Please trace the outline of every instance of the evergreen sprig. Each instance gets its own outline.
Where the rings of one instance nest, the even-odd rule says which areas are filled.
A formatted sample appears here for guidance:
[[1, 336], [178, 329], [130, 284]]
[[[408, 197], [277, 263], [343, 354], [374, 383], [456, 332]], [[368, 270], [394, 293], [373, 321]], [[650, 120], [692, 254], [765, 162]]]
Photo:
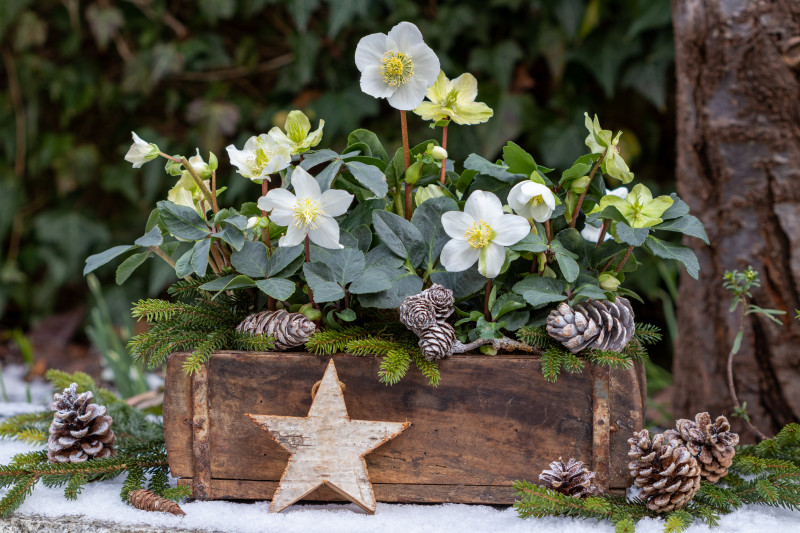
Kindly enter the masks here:
[[700, 521], [711, 526], [717, 526], [721, 516], [730, 513], [746, 504], [759, 504], [800, 510], [800, 424], [789, 424], [775, 437], [754, 445], [739, 446], [728, 474], [717, 484], [703, 482], [698, 492], [688, 506], [682, 509], [663, 514], [658, 514], [648, 509], [643, 501], [635, 498], [628, 499], [613, 495], [604, 495], [584, 500], [561, 494], [550, 489], [524, 481], [518, 481], [513, 485], [518, 494], [518, 500], [514, 505], [519, 517], [565, 516], [588, 519], [609, 520], [614, 524], [617, 532], [632, 533], [635, 529], [635, 523], [646, 517], [664, 519], [664, 531], [668, 533], [683, 531], [696, 521]]

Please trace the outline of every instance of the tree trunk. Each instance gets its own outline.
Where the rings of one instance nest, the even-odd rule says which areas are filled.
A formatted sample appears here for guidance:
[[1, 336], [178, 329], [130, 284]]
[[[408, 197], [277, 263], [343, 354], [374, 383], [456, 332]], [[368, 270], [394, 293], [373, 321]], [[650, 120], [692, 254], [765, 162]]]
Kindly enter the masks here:
[[[673, 19], [675, 31], [677, 84], [677, 191], [706, 226], [711, 247], [692, 239], [688, 243], [695, 249], [701, 265], [700, 281], [682, 275], [678, 311], [679, 338], [675, 348], [675, 416], [685, 418], [705, 410], [714, 415], [733, 413], [733, 404], [726, 382], [726, 360], [737, 330], [736, 317], [728, 311], [732, 295], [721, 286], [724, 270], [740, 269], [750, 264], [761, 274], [761, 287], [753, 290], [753, 304], [783, 310], [782, 327], [755, 316], [748, 317], [741, 349], [734, 359], [736, 391], [756, 426], [769, 435], [800, 417], [800, 322], [794, 319], [794, 310], [800, 303], [800, 34], [800, 3], [793, 0], [673, 0]], [[752, 441], [755, 436], [736, 423], [745, 441]]]

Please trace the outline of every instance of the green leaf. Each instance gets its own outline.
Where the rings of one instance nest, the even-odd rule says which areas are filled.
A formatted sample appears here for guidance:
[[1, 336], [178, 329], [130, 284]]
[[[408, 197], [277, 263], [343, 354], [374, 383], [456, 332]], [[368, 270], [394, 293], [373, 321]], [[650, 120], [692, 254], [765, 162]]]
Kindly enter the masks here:
[[527, 290], [522, 295], [525, 300], [535, 309], [537, 309], [553, 302], [559, 302], [566, 299], [565, 295], [549, 293], [538, 290]]
[[211, 239], [203, 239], [198, 241], [197, 241], [193, 247], [192, 258], [192, 269], [197, 275], [201, 277], [205, 276], [208, 264], [208, 257], [210, 249]]
[[672, 193], [669, 197], [673, 199], [673, 204], [659, 217], [663, 220], [668, 220], [681, 217], [685, 215], [689, 214], [690, 209], [688, 205], [678, 197], [676, 193]]
[[676, 232], [695, 237], [700, 239], [708, 245], [710, 243], [702, 222], [697, 218], [691, 215], [685, 215], [680, 217], [668, 220], [658, 225], [653, 227], [653, 229]]
[[514, 184], [528, 177], [528, 175], [516, 173], [511, 173], [507, 167], [492, 163], [484, 158], [475, 154], [470, 154], [464, 162], [464, 168], [476, 171], [480, 174], [486, 175], [507, 183]]
[[214, 234], [214, 236], [230, 244], [233, 249], [237, 251], [241, 250], [244, 245], [245, 239], [244, 233], [238, 228], [232, 225], [226, 227], [218, 233]]
[[155, 226], [143, 236], [135, 240], [134, 243], [135, 244], [142, 247], [159, 246], [163, 243], [163, 239], [161, 231], [157, 226]]
[[570, 228], [568, 227], [558, 232], [554, 240], [562, 244], [566, 250], [574, 254], [576, 258], [582, 257], [585, 253], [586, 241], [581, 235], [579, 231], [574, 228]]
[[562, 274], [567, 282], [571, 283], [576, 280], [580, 272], [580, 268], [577, 262], [572, 258], [565, 254], [560, 252], [556, 252], [555, 257]]
[[419, 293], [422, 289], [423, 283], [421, 278], [415, 274], [403, 269], [392, 270], [387, 268], [386, 270], [391, 282], [391, 288], [384, 291], [367, 294], [362, 294], [359, 298], [362, 305], [366, 307], [372, 307], [382, 309], [395, 309], [401, 305], [404, 299], [408, 296]]
[[337, 159], [323, 169], [316, 177], [316, 178], [320, 185], [321, 191], [325, 191], [331, 188], [334, 179], [341, 169], [342, 163], [341, 159]]
[[247, 228], [248, 218], [240, 214], [233, 214], [224, 220], [226, 228], [229, 225], [233, 226], [243, 231]]
[[335, 301], [342, 299], [345, 295], [344, 291], [340, 285], [333, 281], [329, 281], [332, 275], [325, 265], [317, 263], [311, 263], [307, 262], [303, 264], [303, 270], [310, 289], [313, 293], [314, 300], [319, 303]]
[[193, 272], [192, 262], [193, 248], [183, 254], [176, 262], [175, 273], [180, 278], [188, 276], [192, 274]]
[[83, 272], [84, 276], [90, 273], [105, 264], [126, 252], [136, 249], [139, 246], [133, 245], [120, 245], [111, 248], [100, 253], [89, 256], [86, 260]]
[[194, 241], [202, 239], [210, 233], [210, 230], [203, 219], [200, 217], [194, 209], [188, 207], [177, 205], [168, 201], [161, 201], [157, 203], [160, 216], [162, 221], [169, 232], [176, 237], [187, 240]]
[[567, 184], [578, 178], [588, 175], [596, 161], [600, 158], [600, 154], [593, 153], [584, 155], [578, 158], [569, 169], [565, 170], [562, 174], [559, 184], [563, 186], [567, 187]]
[[473, 332], [478, 338], [489, 339], [494, 339], [503, 337], [501, 330], [501, 323], [489, 322], [481, 315], [476, 322], [476, 326]]
[[420, 232], [412, 223], [399, 216], [387, 211], [373, 211], [373, 226], [380, 239], [389, 249], [400, 257], [407, 258], [413, 267], [419, 266], [424, 259], [428, 249]]
[[743, 331], [738, 331], [733, 343], [732, 349], [732, 353], [734, 354], [738, 353], [740, 349], [743, 336]]
[[268, 262], [266, 245], [259, 241], [246, 241], [241, 249], [232, 253], [230, 258], [231, 264], [239, 273], [244, 274], [253, 278], [263, 278], [268, 276], [268, 272], [267, 268]]
[[656, 256], [666, 259], [673, 259], [679, 261], [685, 266], [687, 271], [694, 279], [698, 279], [700, 266], [694, 251], [689, 247], [660, 240], [651, 235], [647, 237], [646, 244], [647, 248]]
[[531, 233], [527, 235], [520, 241], [510, 247], [510, 249], [514, 251], [525, 252], [539, 253], [549, 249], [549, 246], [544, 235], [541, 232], [537, 234]]
[[376, 293], [390, 289], [392, 285], [385, 268], [379, 267], [369, 267], [351, 283], [348, 289], [351, 294], [361, 294]]
[[446, 212], [458, 210], [458, 205], [454, 200], [448, 197], [441, 197], [428, 200], [422, 203], [414, 212], [410, 222], [418, 229], [422, 237], [423, 242], [427, 243], [426, 257], [422, 264], [427, 265], [427, 270], [432, 270], [438, 259], [442, 249], [449, 238], [445, 232], [441, 222], [441, 215]]
[[507, 167], [507, 171], [514, 174], [520, 174], [529, 176], [536, 171], [538, 166], [531, 154], [527, 152], [514, 142], [509, 141], [503, 149], [503, 159]]
[[369, 250], [372, 240], [372, 234], [368, 226], [364, 225], [360, 225], [353, 229], [351, 233], [356, 239], [358, 248], [365, 253]]
[[298, 165], [303, 169], [308, 171], [312, 168], [320, 164], [339, 158], [339, 154], [332, 150], [324, 149], [310, 153], [304, 154], [303, 161]]
[[142, 265], [152, 253], [149, 251], [137, 253], [132, 255], [120, 264], [116, 271], [116, 281], [117, 285], [122, 285], [138, 267]]
[[632, 246], [636, 246], [637, 247], [643, 245], [649, 234], [649, 228], [632, 228], [624, 222], [618, 222], [616, 228], [617, 235], [620, 240]]
[[365, 265], [365, 257], [362, 252], [354, 248], [346, 248], [338, 250], [332, 251], [327, 251], [330, 259], [326, 263], [333, 276], [333, 280], [343, 286], [353, 281], [364, 271]]
[[[256, 281], [255, 284], [262, 292], [280, 301], [288, 299], [295, 291], [296, 286], [294, 282], [286, 279], [278, 278], [270, 278]], [[316, 293], [314, 295], [316, 298]]]
[[267, 275], [270, 277], [278, 276], [279, 277], [285, 277], [291, 275], [282, 272], [294, 261], [303, 254], [304, 250], [303, 244], [292, 247], [278, 247], [269, 258], [268, 261]]
[[255, 286], [255, 283], [249, 276], [232, 274], [226, 276], [217, 278], [201, 285], [199, 288], [211, 292], [219, 292], [225, 290], [251, 287]]
[[525, 304], [519, 296], [511, 293], [504, 293], [497, 298], [492, 306], [491, 311], [492, 318], [496, 320], [503, 316], [516, 310], [524, 308]]
[[479, 273], [475, 265], [464, 271], [458, 272], [454, 272], [438, 271], [431, 274], [430, 278], [433, 282], [438, 283], [453, 291], [454, 297], [458, 299], [467, 297], [472, 295], [486, 285], [487, 279]]
[[376, 157], [388, 163], [389, 159], [388, 155], [382, 144], [376, 134], [371, 131], [364, 129], [358, 129], [352, 132], [351, 132], [347, 139], [348, 146], [358, 143], [363, 143], [368, 147], [371, 153], [363, 155]]
[[356, 180], [362, 185], [368, 189], [378, 198], [384, 198], [388, 192], [388, 187], [386, 178], [383, 172], [377, 167], [357, 161], [349, 161], [344, 164]]

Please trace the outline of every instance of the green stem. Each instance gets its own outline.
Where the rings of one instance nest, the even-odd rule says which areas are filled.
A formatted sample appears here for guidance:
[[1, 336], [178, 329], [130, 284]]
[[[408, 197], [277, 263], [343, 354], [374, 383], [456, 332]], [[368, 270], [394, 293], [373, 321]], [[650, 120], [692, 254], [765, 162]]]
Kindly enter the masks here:
[[219, 211], [216, 201], [214, 196], [194, 169], [186, 158], [182, 156], [180, 161], [190, 174], [198, 186], [205, 196], [212, 208], [215, 214]]
[[595, 164], [592, 169], [589, 175], [589, 183], [584, 190], [581, 195], [575, 207], [572, 218], [570, 223], [570, 227], [574, 228], [584, 200], [590, 186], [593, 178], [597, 170], [600, 166], [606, 154], [608, 149], [601, 156]]

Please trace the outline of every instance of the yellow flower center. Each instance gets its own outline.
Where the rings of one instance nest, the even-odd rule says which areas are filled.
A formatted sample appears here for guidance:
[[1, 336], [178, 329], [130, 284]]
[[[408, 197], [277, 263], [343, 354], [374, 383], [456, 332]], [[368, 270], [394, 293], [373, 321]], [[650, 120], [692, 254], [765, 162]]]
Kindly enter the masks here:
[[294, 213], [293, 216], [293, 224], [300, 229], [316, 229], [324, 224], [323, 213], [319, 202], [311, 198], [299, 198], [292, 209]]
[[265, 153], [263, 149], [257, 148], [254, 152], [249, 155], [247, 159], [248, 165], [253, 173], [260, 174], [262, 170], [266, 167], [270, 160], [269, 156]]
[[473, 222], [472, 226], [465, 232], [465, 237], [472, 248], [479, 249], [484, 247], [490, 243], [496, 235], [494, 230], [484, 220], [480, 220]]
[[411, 57], [401, 52], [390, 50], [384, 54], [379, 66], [383, 81], [390, 86], [396, 87], [408, 83], [414, 74], [413, 62]]
[[532, 197], [529, 202], [533, 207], [540, 205], [545, 202], [542, 195], [537, 195], [533, 197]]

